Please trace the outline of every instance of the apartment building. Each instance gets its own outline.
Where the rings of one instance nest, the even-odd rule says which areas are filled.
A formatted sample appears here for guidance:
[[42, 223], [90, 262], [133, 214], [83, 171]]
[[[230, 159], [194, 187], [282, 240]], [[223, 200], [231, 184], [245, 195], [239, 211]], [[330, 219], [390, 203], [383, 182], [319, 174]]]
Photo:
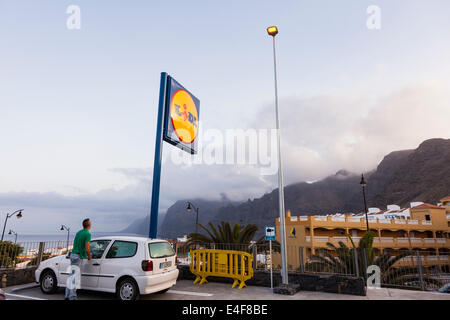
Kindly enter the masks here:
[[[370, 208], [368, 215], [369, 228], [376, 233], [373, 245], [376, 251], [383, 252], [401, 250], [415, 250], [424, 251], [428, 255], [433, 256], [439, 259], [448, 260], [450, 255], [450, 195], [440, 200], [438, 205], [420, 202], [411, 203], [409, 208], [401, 208], [395, 205], [388, 205], [385, 211], [377, 208]], [[323, 216], [292, 216], [288, 210], [286, 218], [286, 241], [288, 252], [288, 257], [298, 255], [298, 247], [304, 247], [304, 253], [307, 257], [316, 253], [317, 249], [326, 248], [329, 241], [338, 247], [340, 241], [351, 247], [351, 243], [346, 235], [350, 234], [356, 245], [367, 229], [365, 213], [351, 214], [338, 214]], [[276, 221], [277, 230], [279, 230], [279, 217]], [[280, 241], [279, 232], [277, 232], [277, 240]]]

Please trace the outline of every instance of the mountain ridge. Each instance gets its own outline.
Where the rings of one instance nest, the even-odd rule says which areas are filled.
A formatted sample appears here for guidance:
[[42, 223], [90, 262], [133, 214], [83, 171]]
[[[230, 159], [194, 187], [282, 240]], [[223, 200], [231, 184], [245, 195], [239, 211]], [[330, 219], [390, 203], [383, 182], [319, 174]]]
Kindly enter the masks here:
[[[450, 139], [430, 139], [423, 142], [415, 149], [394, 151], [386, 155], [375, 169], [365, 173], [367, 182], [367, 201], [369, 207], [378, 207], [383, 208], [390, 204], [405, 206], [414, 201], [421, 201], [434, 203], [450, 193]], [[300, 182], [285, 186], [285, 204], [286, 210], [290, 210], [293, 216], [308, 215], [323, 215], [337, 213], [358, 213], [364, 210], [361, 187], [359, 183], [361, 175], [342, 169], [335, 174], [313, 183]], [[266, 225], [273, 225], [278, 214], [278, 187], [260, 197], [244, 202], [197, 200], [201, 213], [198, 218], [201, 223], [227, 221], [246, 224], [251, 223], [257, 224], [260, 229], [258, 236]], [[160, 237], [176, 237], [193, 231], [194, 225], [194, 218], [187, 218], [185, 207], [186, 201], [179, 200], [168, 209], [160, 230]]]

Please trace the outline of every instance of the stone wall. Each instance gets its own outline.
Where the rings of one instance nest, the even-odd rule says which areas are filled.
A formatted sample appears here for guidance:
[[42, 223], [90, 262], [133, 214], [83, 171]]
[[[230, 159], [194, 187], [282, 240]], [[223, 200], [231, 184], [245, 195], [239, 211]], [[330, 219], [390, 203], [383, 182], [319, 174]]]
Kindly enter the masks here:
[[13, 270], [15, 269], [4, 269], [0, 270], [0, 282], [0, 286], [3, 286], [3, 282], [1, 280], [2, 280], [4, 275], [6, 275], [6, 286], [8, 287], [22, 284], [33, 283], [35, 282], [35, 273], [36, 267], [28, 267], [30, 268], [19, 269]]
[[[289, 283], [300, 284], [300, 290], [307, 291], [316, 291], [332, 293], [365, 296], [366, 292], [365, 283], [363, 278], [349, 276], [335, 275], [321, 275], [311, 274], [289, 273]], [[246, 282], [247, 285], [270, 287], [270, 272], [264, 271], [254, 271], [254, 277]], [[190, 271], [188, 266], [178, 266], [180, 271], [178, 280], [194, 280], [195, 276]], [[233, 283], [233, 280], [228, 278], [214, 277], [207, 277], [208, 281], [214, 282]], [[275, 287], [281, 284], [281, 276], [280, 272], [273, 272], [273, 285]]]

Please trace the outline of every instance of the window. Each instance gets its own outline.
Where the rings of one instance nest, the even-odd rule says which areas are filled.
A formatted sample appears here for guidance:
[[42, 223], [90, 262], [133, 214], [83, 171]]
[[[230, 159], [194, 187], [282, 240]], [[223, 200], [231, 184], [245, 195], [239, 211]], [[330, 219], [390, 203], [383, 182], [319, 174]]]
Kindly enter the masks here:
[[102, 256], [107, 247], [110, 242], [110, 240], [96, 240], [90, 242], [90, 249], [91, 255], [93, 259], [100, 259]]
[[166, 257], [173, 256], [175, 253], [173, 249], [169, 243], [165, 242], [158, 242], [154, 243], [149, 243], [149, 247], [150, 255], [151, 258], [162, 258]]
[[431, 216], [429, 215], [425, 215], [425, 220], [427, 221], [431, 221]]
[[133, 242], [121, 241], [115, 241], [109, 250], [106, 256], [107, 259], [118, 258], [125, 258], [132, 257], [136, 254], [137, 250], [137, 243]]

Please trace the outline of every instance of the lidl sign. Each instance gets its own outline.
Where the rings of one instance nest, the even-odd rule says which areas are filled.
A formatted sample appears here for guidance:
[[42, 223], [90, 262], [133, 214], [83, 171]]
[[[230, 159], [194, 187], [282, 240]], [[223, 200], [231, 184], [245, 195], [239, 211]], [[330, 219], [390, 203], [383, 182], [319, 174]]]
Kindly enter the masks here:
[[163, 140], [179, 148], [192, 154], [197, 154], [197, 141], [199, 126], [200, 101], [195, 96], [169, 75], [167, 75], [166, 90], [167, 95], [165, 101]]

